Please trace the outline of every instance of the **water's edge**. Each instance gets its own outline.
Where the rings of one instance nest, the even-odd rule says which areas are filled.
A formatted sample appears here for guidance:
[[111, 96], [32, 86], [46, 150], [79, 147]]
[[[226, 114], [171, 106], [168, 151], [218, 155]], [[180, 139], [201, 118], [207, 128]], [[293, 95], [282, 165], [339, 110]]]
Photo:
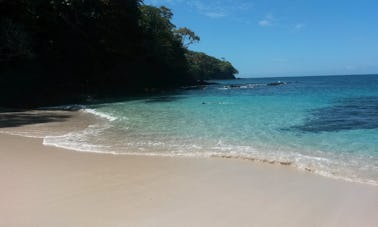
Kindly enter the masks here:
[[[55, 136], [36, 137], [43, 139], [43, 145], [48, 146], [56, 147], [79, 152], [116, 155], [150, 156], [151, 157], [187, 157], [210, 158], [236, 159], [250, 161], [255, 163], [273, 165], [277, 165], [285, 167], [288, 167], [329, 178], [351, 182], [378, 186], [378, 182], [370, 179], [361, 179], [344, 176], [336, 175], [333, 173], [313, 168], [309, 166], [303, 165], [292, 160], [279, 160], [267, 159], [250, 155], [237, 153], [238, 154], [228, 154], [213, 152], [199, 153], [201, 152], [193, 153], [166, 153], [152, 152], [122, 151], [122, 152], [114, 150], [105, 150], [110, 147], [103, 147], [98, 145], [73, 143], [73, 140], [65, 140], [66, 137], [71, 138], [81, 134], [85, 134], [92, 129], [100, 126], [96, 124], [92, 124], [82, 131], [74, 131], [63, 135]], [[117, 121], [117, 118], [111, 115], [97, 111], [97, 110], [86, 108], [82, 108], [81, 111], [93, 116], [97, 117], [100, 123]], [[28, 137], [32, 137], [34, 136], [29, 136], [17, 134], [12, 134], [15, 135]]]

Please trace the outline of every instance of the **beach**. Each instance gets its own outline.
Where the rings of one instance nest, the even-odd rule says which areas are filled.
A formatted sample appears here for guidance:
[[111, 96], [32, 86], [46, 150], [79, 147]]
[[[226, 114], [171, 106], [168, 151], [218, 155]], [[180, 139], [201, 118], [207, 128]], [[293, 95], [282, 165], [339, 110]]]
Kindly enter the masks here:
[[[0, 226], [378, 226], [378, 186], [349, 182], [323, 177], [291, 167], [235, 159], [188, 157], [168, 157], [100, 154], [79, 152], [43, 145], [41, 138], [28, 138], [14, 135], [0, 134], [0, 178], [1, 182], [0, 195]], [[72, 124], [78, 127], [84, 127], [92, 120], [84, 121], [80, 118], [87, 114], [74, 112], [67, 113], [65, 118], [51, 118], [49, 122], [40, 122], [27, 125], [25, 121], [9, 128], [29, 127], [31, 129], [36, 127], [51, 130], [65, 129], [63, 125]], [[9, 122], [3, 113], [1, 123]]]
[[0, 0], [0, 227], [201, 227], [309, 227], [378, 227], [378, 48], [377, 41], [378, 1], [327, 1], [275, 1], [127, 0], [66, 0], [62, 1]]

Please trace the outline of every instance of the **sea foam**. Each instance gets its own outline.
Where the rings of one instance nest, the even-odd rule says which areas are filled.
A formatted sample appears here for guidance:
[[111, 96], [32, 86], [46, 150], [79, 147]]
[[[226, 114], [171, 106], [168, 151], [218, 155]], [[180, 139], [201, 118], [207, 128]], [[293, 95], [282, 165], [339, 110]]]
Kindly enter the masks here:
[[107, 113], [100, 112], [94, 109], [85, 108], [85, 109], [81, 110], [87, 113], [89, 113], [99, 117], [102, 118], [106, 119], [112, 122], [113, 121], [117, 120], [118, 118]]
[[[372, 97], [378, 97], [377, 82], [371, 78], [365, 78], [369, 83], [365, 83], [361, 77], [355, 78], [353, 83], [346, 83], [344, 78], [296, 78], [297, 83], [288, 83], [284, 86], [260, 86], [255, 89], [233, 89], [221, 91], [231, 87], [229, 82], [211, 86], [203, 90], [185, 90], [180, 98], [148, 99], [139, 99], [117, 103], [86, 106], [64, 107], [68, 110], [77, 107], [83, 112], [97, 116], [99, 121], [85, 129], [59, 136], [47, 136], [44, 140], [44, 144], [85, 152], [105, 153], [119, 155], [127, 155], [204, 157], [205, 158], [217, 157], [247, 160], [264, 163], [288, 166], [323, 176], [349, 181], [376, 184], [378, 180], [378, 127], [375, 127], [377, 99]], [[248, 79], [238, 81], [244, 87], [257, 84], [267, 84], [278, 79]], [[341, 118], [348, 123], [354, 120], [361, 124], [347, 125], [352, 127], [345, 127], [339, 124]], [[332, 114], [336, 121], [321, 121]], [[334, 130], [317, 130], [320, 126], [329, 127]], [[366, 122], [374, 128], [361, 127]], [[362, 109], [356, 117], [355, 113], [358, 108]], [[366, 111], [370, 114], [359, 114]], [[289, 77], [284, 81], [291, 81]]]

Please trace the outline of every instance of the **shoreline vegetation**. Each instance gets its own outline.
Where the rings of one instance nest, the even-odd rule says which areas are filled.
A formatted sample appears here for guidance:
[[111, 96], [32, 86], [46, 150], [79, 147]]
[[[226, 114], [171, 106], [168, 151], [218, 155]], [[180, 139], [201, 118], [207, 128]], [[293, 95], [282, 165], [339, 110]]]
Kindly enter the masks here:
[[189, 50], [189, 45], [200, 41], [200, 37], [186, 27], [178, 28], [171, 21], [173, 14], [170, 9], [163, 6], [157, 7], [146, 5], [141, 0], [94, 0], [90, 1], [68, 0], [2, 0], [0, 4], [1, 17], [0, 22], [0, 106], [17, 107], [34, 107], [87, 101], [88, 97], [106, 98], [171, 90], [179, 87], [206, 84], [205, 80], [218, 79], [234, 79], [238, 71], [227, 60], [215, 58], [206, 54]]

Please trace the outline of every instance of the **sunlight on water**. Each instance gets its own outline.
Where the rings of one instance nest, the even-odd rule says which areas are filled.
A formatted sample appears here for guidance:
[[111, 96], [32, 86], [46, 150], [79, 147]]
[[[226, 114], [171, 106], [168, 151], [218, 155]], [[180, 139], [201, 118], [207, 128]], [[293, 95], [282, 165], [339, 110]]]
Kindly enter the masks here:
[[[219, 81], [219, 84], [197, 89], [148, 98], [140, 98], [129, 101], [90, 106], [89, 112], [109, 120], [90, 127], [84, 131], [76, 132], [60, 137], [49, 137], [45, 139], [45, 144], [60, 146], [85, 151], [154, 155], [213, 156], [239, 158], [275, 163], [286, 164], [323, 175], [349, 180], [373, 183], [378, 181], [378, 76], [357, 76], [353, 77], [325, 77], [245, 79], [229, 81]], [[277, 86], [267, 85], [278, 80], [286, 82]]]

